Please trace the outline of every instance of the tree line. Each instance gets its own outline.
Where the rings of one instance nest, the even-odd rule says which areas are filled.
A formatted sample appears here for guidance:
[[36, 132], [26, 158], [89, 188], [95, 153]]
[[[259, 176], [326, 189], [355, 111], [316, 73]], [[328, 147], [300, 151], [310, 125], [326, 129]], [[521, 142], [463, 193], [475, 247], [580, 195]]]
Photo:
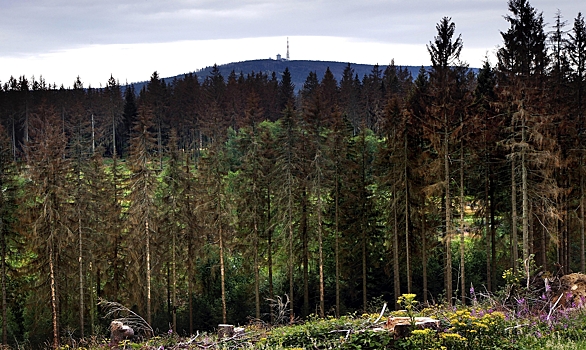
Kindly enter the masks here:
[[56, 348], [64, 337], [82, 338], [104, 332], [106, 325], [98, 300], [118, 301], [139, 314], [157, 330], [184, 333], [213, 328], [219, 323], [243, 323], [252, 318], [276, 323], [274, 303], [285, 299], [290, 322], [313, 313], [321, 317], [368, 309], [380, 299], [394, 303], [401, 293], [416, 293], [422, 301], [466, 302], [470, 285], [483, 285], [492, 292], [505, 283], [499, 276], [504, 270], [521, 271], [533, 263], [551, 274], [585, 270], [584, 180], [584, 97], [586, 54], [586, 27], [580, 13], [570, 26], [558, 12], [553, 26], [547, 29], [542, 15], [525, 0], [508, 0], [507, 28], [494, 67], [487, 60], [477, 74], [459, 59], [464, 42], [450, 18], [444, 16], [436, 26], [437, 34], [427, 46], [433, 66], [414, 77], [393, 63], [359, 78], [348, 64], [339, 83], [328, 69], [322, 78], [311, 72], [297, 94], [289, 72], [221, 75], [217, 66], [204, 80], [193, 74], [166, 83], [156, 72], [139, 92], [110, 78], [104, 88], [84, 87], [79, 77], [70, 90], [49, 85], [42, 79], [10, 78], [0, 90], [0, 235], [3, 344], [27, 341], [38, 344], [50, 339]]

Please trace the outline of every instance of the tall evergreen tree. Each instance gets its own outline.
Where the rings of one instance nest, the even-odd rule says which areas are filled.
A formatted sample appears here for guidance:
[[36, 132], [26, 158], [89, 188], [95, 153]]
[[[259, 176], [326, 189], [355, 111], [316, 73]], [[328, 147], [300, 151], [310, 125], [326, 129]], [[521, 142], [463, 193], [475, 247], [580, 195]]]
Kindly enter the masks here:
[[286, 67], [282, 75], [281, 81], [279, 82], [278, 103], [279, 103], [278, 110], [283, 111], [289, 103], [293, 103], [295, 98], [295, 86], [292, 82], [291, 74], [288, 67]]
[[2, 191], [0, 197], [0, 284], [2, 303], [2, 344], [8, 347], [8, 298], [7, 293], [8, 277], [8, 272], [11, 267], [9, 263], [15, 259], [10, 257], [10, 253], [14, 248], [17, 238], [15, 234], [16, 214], [17, 205], [16, 201], [17, 181], [17, 171], [13, 158], [10, 139], [6, 135], [4, 127], [0, 125], [0, 188]]
[[576, 112], [579, 148], [581, 152], [579, 164], [580, 192], [580, 211], [579, 215], [580, 219], [580, 265], [581, 271], [585, 271], [586, 267], [585, 219], [585, 214], [584, 205], [586, 205], [584, 199], [586, 195], [584, 167], [584, 160], [585, 132], [584, 109], [583, 105], [585, 84], [586, 84], [586, 25], [581, 13], [578, 13], [571, 31], [568, 35], [567, 50], [571, 72], [571, 82], [574, 94], [573, 99]]
[[295, 286], [294, 275], [296, 262], [295, 261], [294, 227], [295, 217], [295, 200], [298, 196], [300, 170], [298, 150], [300, 146], [300, 140], [298, 126], [297, 113], [294, 109], [291, 103], [286, 106], [280, 121], [281, 127], [277, 136], [278, 151], [277, 162], [277, 168], [283, 176], [281, 176], [281, 181], [276, 184], [285, 191], [281, 197], [282, 201], [279, 207], [283, 208], [284, 213], [282, 215], [285, 219], [285, 227], [288, 245], [286, 249], [288, 255], [288, 259], [289, 299], [290, 297], [289, 311], [290, 323], [292, 324], [295, 319]]
[[37, 255], [40, 264], [39, 271], [43, 271], [49, 280], [41, 279], [42, 285], [49, 285], [49, 304], [51, 305], [52, 343], [53, 348], [58, 348], [60, 343], [60, 311], [61, 287], [59, 282], [62, 276], [62, 249], [67, 246], [72, 239], [65, 217], [65, 207], [70, 198], [67, 189], [67, 175], [69, 171], [69, 162], [65, 157], [66, 139], [58, 115], [51, 107], [41, 105], [31, 120], [30, 139], [25, 148], [29, 172], [28, 176], [30, 180], [27, 185], [27, 205], [23, 216], [27, 219], [30, 229], [28, 241], [30, 245], [29, 249]]
[[[151, 248], [153, 232], [156, 232], [156, 212], [154, 192], [156, 187], [156, 174], [152, 164], [152, 154], [156, 144], [156, 139], [153, 135], [153, 121], [154, 117], [149, 108], [141, 107], [137, 121], [134, 126], [131, 142], [130, 162], [132, 175], [129, 181], [129, 198], [130, 202], [129, 215], [132, 235], [128, 237], [130, 239], [129, 246], [133, 247], [130, 253], [135, 263], [132, 270], [136, 282], [144, 288], [145, 297], [134, 301], [145, 312], [147, 323], [152, 324], [152, 276], [153, 252]], [[143, 248], [132, 242], [144, 242]], [[139, 277], [144, 272], [144, 278]]]
[[[510, 112], [512, 133], [511, 134], [511, 173], [512, 187], [511, 192], [513, 213], [512, 217], [513, 235], [513, 263], [516, 268], [517, 242], [515, 234], [517, 215], [515, 214], [516, 206], [516, 175], [517, 159], [521, 170], [522, 222], [523, 261], [528, 259], [530, 254], [529, 229], [530, 203], [529, 204], [528, 172], [529, 140], [531, 132], [535, 131], [534, 124], [537, 120], [531, 116], [535, 115], [531, 110], [537, 111], [543, 91], [545, 70], [548, 62], [543, 16], [532, 7], [527, 0], [509, 0], [508, 5], [510, 14], [505, 17], [510, 26], [507, 32], [501, 32], [505, 45], [497, 51], [498, 63], [498, 68], [501, 75], [499, 79], [503, 103], [507, 105]], [[520, 140], [516, 140], [519, 133]]]
[[452, 66], [459, 63], [459, 58], [463, 45], [460, 35], [454, 39], [455, 25], [449, 17], [445, 17], [436, 25], [437, 35], [427, 47], [432, 61], [432, 70], [430, 74], [430, 79], [432, 90], [432, 95], [435, 100], [430, 109], [429, 113], [431, 122], [428, 127], [431, 132], [428, 136], [443, 161], [443, 191], [445, 215], [444, 219], [445, 227], [444, 238], [446, 250], [445, 270], [445, 288], [447, 301], [451, 304], [452, 292], [452, 263], [451, 240], [454, 232], [452, 226], [451, 168], [451, 156], [452, 148], [458, 133], [461, 108], [457, 88], [461, 80], [458, 74], [462, 74], [460, 69]]

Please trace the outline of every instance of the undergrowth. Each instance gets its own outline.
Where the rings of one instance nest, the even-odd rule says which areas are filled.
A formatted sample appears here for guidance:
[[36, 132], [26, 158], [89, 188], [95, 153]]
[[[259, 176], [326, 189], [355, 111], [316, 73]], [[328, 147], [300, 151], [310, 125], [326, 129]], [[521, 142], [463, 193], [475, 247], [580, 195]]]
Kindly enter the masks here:
[[[179, 337], [172, 332], [140, 342], [126, 341], [117, 348], [132, 349], [248, 349], [265, 350], [302, 349], [398, 349], [402, 350], [431, 349], [443, 350], [454, 349], [560, 349], [586, 349], [586, 310], [583, 299], [560, 287], [555, 278], [541, 275], [528, 268], [516, 274], [506, 270], [503, 277], [508, 281], [507, 287], [497, 293], [480, 292], [470, 289], [470, 298], [466, 303], [425, 305], [417, 302], [414, 294], [405, 294], [397, 301], [406, 310], [386, 312], [386, 304], [379, 313], [321, 318], [314, 316], [291, 325], [282, 324], [290, 317], [284, 311], [279, 323], [271, 326], [258, 321], [250, 323], [244, 331], [230, 338], [218, 339], [215, 334], [202, 333], [186, 338]], [[89, 341], [72, 343], [62, 348], [107, 349], [114, 347], [107, 339], [93, 338]], [[402, 317], [408, 321], [406, 333], [393, 332], [391, 328], [396, 317]], [[416, 324], [419, 317], [427, 317], [438, 321], [432, 328], [422, 328]]]

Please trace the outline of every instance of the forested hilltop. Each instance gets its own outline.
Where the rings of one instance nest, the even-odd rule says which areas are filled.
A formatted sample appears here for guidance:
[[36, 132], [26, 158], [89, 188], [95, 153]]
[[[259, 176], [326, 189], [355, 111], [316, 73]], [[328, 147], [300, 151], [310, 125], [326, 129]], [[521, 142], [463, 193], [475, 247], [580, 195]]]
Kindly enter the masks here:
[[[303, 86], [305, 80], [310, 72], [316, 73], [319, 77], [323, 77], [328, 67], [338, 82], [342, 79], [344, 70], [348, 64], [341, 62], [322, 61], [263, 59], [265, 60], [253, 60], [206, 67], [195, 72], [200, 84], [217, 69], [223, 76], [228, 77], [233, 70], [236, 74], [253, 72], [266, 74], [271, 79], [273, 79], [273, 73], [278, 81], [282, 80], [282, 75], [285, 69], [288, 68], [291, 76], [291, 81], [295, 89], [295, 93], [299, 92]], [[365, 64], [356, 64], [352, 64], [353, 73], [361, 79], [372, 72], [374, 66]], [[405, 69], [412, 75], [416, 76], [420, 67], [411, 66], [401, 67]], [[141, 90], [148, 82], [148, 81], [132, 83], [135, 90]], [[169, 78], [164, 78], [165, 81], [176, 79], [183, 79], [190, 74], [184, 74]], [[122, 86], [123, 91], [126, 86]]]
[[475, 74], [458, 59], [464, 43], [450, 18], [442, 18], [428, 46], [432, 67], [413, 76], [402, 66], [374, 67], [369, 74], [359, 78], [348, 64], [339, 82], [328, 68], [322, 76], [310, 72], [297, 94], [288, 68], [273, 75], [259, 73], [222, 75], [217, 66], [201, 84], [194, 73], [167, 83], [154, 72], [144, 89], [124, 91], [112, 76], [103, 89], [85, 88], [79, 78], [71, 89], [60, 89], [32, 78], [9, 79], [0, 92], [1, 141], [0, 154], [0, 260], [3, 343], [59, 344], [61, 337], [82, 338], [105, 333], [108, 323], [97, 303], [100, 299], [119, 302], [143, 317], [158, 332], [191, 333], [223, 323], [244, 324], [250, 317], [272, 322], [271, 300], [288, 300], [291, 320], [314, 313], [321, 317], [368, 309], [373, 298], [384, 299], [394, 306], [401, 293], [417, 293], [421, 302], [466, 300], [471, 285], [495, 292], [503, 283], [503, 270], [528, 268], [531, 262], [554, 274], [585, 270], [585, 239], [586, 143], [584, 105], [586, 62], [586, 28], [581, 13], [567, 27], [560, 14], [552, 27], [545, 27], [543, 15], [524, 0], [509, 0], [506, 29], [495, 67], [488, 62]]

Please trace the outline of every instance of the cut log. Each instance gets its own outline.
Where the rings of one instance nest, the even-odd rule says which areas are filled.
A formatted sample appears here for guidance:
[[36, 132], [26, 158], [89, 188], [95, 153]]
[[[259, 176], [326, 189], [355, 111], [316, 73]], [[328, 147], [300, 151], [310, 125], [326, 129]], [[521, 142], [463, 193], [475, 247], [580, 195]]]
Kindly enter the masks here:
[[218, 327], [218, 339], [226, 338], [230, 338], [234, 336], [234, 325], [224, 324], [219, 324]]
[[553, 300], [557, 301], [561, 298], [559, 305], [566, 307], [584, 307], [586, 300], [586, 275], [579, 273], [573, 273], [560, 277], [560, 288], [558, 297]]
[[[385, 328], [394, 333], [394, 338], [396, 339], [403, 338], [409, 335], [410, 331], [412, 330], [411, 319], [410, 317], [389, 317], [386, 324]], [[415, 325], [414, 329], [425, 329], [427, 328], [437, 330], [439, 326], [439, 320], [427, 317], [414, 317]]]
[[134, 330], [130, 327], [126, 325], [119, 321], [112, 321], [110, 327], [111, 333], [111, 337], [110, 335], [112, 345], [118, 345], [121, 341], [126, 340], [132, 339], [134, 335]]

